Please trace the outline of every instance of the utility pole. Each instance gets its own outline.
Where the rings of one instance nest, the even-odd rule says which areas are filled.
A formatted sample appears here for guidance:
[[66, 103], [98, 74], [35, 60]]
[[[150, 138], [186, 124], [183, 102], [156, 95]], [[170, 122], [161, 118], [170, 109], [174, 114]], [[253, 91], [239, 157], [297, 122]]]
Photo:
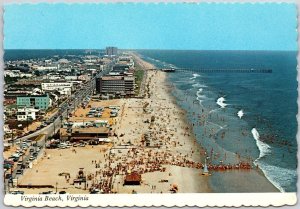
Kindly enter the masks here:
[[69, 115], [69, 106], [66, 111], [67, 113], [67, 117], [66, 118], [68, 123]]
[[13, 136], [14, 136], [13, 132], [13, 128], [11, 131], [12, 131], [11, 136], [12, 144], [14, 147], [14, 141]]
[[55, 121], [54, 119], [53, 126], [54, 126], [53, 135], [55, 135]]
[[4, 178], [4, 194], [8, 193], [7, 192], [6, 189], [7, 191], [7, 183], [6, 174], [7, 170], [5, 170], [3, 174], [4, 176], [3, 180]]
[[60, 116], [61, 126], [62, 126], [63, 119], [63, 115]]
[[26, 120], [27, 128], [27, 132], [28, 130], [28, 126], [29, 126], [28, 122], [28, 118], [27, 107], [25, 107]]

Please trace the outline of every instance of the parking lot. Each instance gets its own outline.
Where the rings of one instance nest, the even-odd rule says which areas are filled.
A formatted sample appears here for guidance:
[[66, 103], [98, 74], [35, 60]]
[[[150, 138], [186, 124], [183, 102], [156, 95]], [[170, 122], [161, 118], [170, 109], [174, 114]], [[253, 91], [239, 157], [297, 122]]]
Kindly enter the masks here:
[[95, 121], [96, 120], [108, 120], [110, 125], [114, 125], [115, 123], [115, 117], [118, 116], [118, 113], [114, 115], [112, 112], [118, 112], [109, 107], [119, 107], [120, 102], [117, 100], [108, 100], [96, 101], [90, 100], [89, 102], [84, 105], [82, 105], [78, 108], [77, 109], [74, 114], [70, 114], [69, 120], [67, 121], [72, 122]]

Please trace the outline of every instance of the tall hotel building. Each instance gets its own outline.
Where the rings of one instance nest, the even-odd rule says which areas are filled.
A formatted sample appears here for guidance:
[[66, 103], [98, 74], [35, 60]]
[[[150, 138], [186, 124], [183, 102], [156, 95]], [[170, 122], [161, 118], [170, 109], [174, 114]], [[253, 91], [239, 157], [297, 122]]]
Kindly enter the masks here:
[[106, 47], [106, 55], [111, 56], [116, 56], [118, 53], [118, 48], [116, 47]]
[[96, 89], [97, 93], [99, 93], [103, 95], [111, 94], [123, 96], [132, 96], [136, 93], [134, 92], [135, 88], [135, 77], [133, 76], [104, 76], [96, 79]]

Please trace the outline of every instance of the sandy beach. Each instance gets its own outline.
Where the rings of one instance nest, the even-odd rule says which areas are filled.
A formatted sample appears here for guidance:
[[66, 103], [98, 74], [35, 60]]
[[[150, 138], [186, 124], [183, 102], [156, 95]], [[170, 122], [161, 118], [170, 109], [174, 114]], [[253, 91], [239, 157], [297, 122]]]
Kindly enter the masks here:
[[[66, 149], [46, 149], [43, 154], [33, 163], [33, 167], [27, 170], [18, 180], [19, 185], [53, 185], [51, 189], [21, 189], [28, 193], [36, 194], [46, 190], [66, 191], [68, 193], [88, 193], [92, 188], [97, 188], [104, 193], [168, 193], [176, 187], [176, 192], [182, 193], [225, 192], [251, 192], [260, 191], [273, 192], [278, 190], [262, 175], [261, 171], [255, 169], [235, 170], [223, 172], [211, 171], [211, 176], [202, 176], [205, 154], [205, 150], [197, 143], [191, 127], [187, 121], [185, 113], [176, 103], [171, 95], [172, 87], [166, 81], [167, 74], [161, 71], [153, 70], [154, 66], [142, 60], [133, 54], [135, 62], [143, 68], [147, 73], [143, 99], [134, 98], [98, 101], [90, 101], [89, 106], [102, 106], [115, 105], [120, 106], [119, 116], [111, 120], [108, 114], [103, 114], [102, 120], [109, 120], [114, 134], [110, 137], [112, 143], [97, 146], [87, 145], [83, 147], [73, 147]], [[134, 173], [141, 174], [141, 185], [124, 185], [125, 176]], [[85, 118], [85, 114], [89, 109], [78, 108], [70, 121], [91, 121], [97, 118]], [[87, 178], [86, 184], [80, 185], [74, 183], [81, 168]]]

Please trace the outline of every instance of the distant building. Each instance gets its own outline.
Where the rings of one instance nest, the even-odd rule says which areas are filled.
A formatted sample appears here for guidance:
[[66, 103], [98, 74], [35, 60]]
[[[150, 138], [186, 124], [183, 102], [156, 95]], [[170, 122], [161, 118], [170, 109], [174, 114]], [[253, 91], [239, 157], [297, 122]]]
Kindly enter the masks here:
[[78, 78], [78, 76], [64, 76], [64, 79], [67, 81], [77, 80]]
[[11, 105], [16, 103], [16, 98], [5, 98], [4, 96], [4, 101], [3, 102], [4, 106], [7, 105]]
[[20, 79], [22, 80], [18, 80], [17, 83], [16, 81], [14, 85], [27, 86], [40, 86], [43, 81], [42, 79]]
[[36, 120], [36, 113], [40, 111], [39, 110], [34, 108], [29, 108], [25, 107], [23, 108], [19, 108], [17, 112], [17, 120], [20, 121], [27, 121]]
[[78, 80], [85, 81], [89, 81], [91, 79], [89, 75], [85, 74], [78, 76]]
[[125, 64], [118, 64], [114, 66], [113, 67], [112, 72], [121, 73], [119, 74], [124, 74], [124, 72], [129, 70], [129, 66]]
[[42, 83], [41, 86], [43, 91], [58, 91], [60, 94], [65, 95], [71, 95], [73, 88], [73, 83], [71, 82], [48, 82], [46, 83]]
[[46, 95], [32, 95], [18, 96], [17, 99], [17, 106], [20, 107], [33, 107], [40, 110], [44, 110], [48, 109], [51, 105], [51, 99], [50, 99], [48, 94], [44, 94]]
[[58, 68], [58, 66], [32, 66], [32, 69], [41, 71], [46, 70], [57, 70]]
[[131, 56], [120, 56], [118, 59], [118, 64], [125, 64], [129, 66], [130, 67], [134, 67], [134, 62]]
[[10, 129], [8, 124], [4, 124], [4, 133], [7, 134], [11, 134], [12, 132], [12, 130]]
[[62, 76], [58, 75], [45, 74], [47, 75], [43, 75], [43, 79], [46, 80], [52, 80], [50, 81], [61, 80], [62, 78]]
[[118, 48], [116, 47], [106, 47], [106, 55], [111, 56], [116, 56], [118, 53]]
[[135, 86], [135, 77], [131, 76], [104, 76], [96, 79], [96, 91], [101, 94], [112, 94], [122, 96], [131, 96], [135, 94], [134, 90]]
[[16, 78], [20, 78], [33, 77], [33, 74], [31, 73], [26, 73], [22, 72], [19, 70], [8, 70], [4, 71], [4, 77], [8, 76], [12, 78], [12, 77]]

